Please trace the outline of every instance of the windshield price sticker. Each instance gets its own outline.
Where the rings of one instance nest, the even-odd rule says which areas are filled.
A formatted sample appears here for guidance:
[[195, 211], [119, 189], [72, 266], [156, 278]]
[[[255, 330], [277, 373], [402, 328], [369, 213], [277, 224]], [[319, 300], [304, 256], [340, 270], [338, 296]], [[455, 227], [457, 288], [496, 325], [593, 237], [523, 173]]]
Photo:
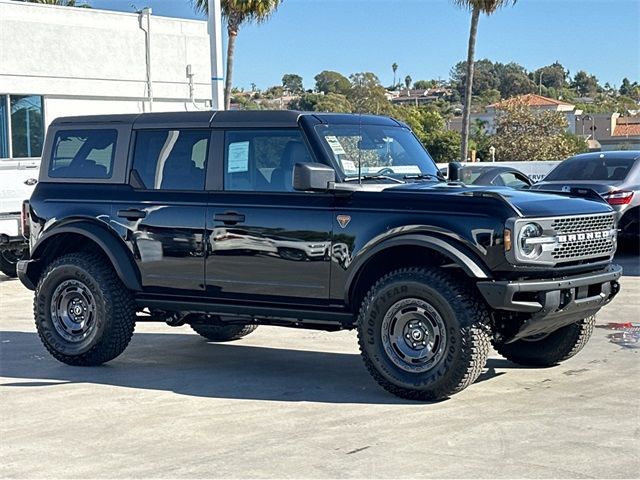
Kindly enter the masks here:
[[334, 154], [339, 155], [346, 155], [346, 152], [339, 141], [336, 136], [325, 136], [325, 139], [330, 147]]
[[357, 168], [355, 162], [348, 160], [342, 159], [341, 162], [343, 170], [347, 173], [353, 172], [357, 172]]

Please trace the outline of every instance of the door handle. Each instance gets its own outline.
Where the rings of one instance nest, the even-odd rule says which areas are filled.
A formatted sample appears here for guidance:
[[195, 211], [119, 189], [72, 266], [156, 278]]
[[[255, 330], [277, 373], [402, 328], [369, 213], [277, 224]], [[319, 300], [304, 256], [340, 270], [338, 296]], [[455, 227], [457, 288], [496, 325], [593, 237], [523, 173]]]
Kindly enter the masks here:
[[232, 212], [226, 212], [219, 214], [215, 214], [214, 219], [216, 221], [220, 221], [226, 224], [231, 225], [243, 222], [245, 221], [245, 215]]
[[147, 213], [145, 211], [137, 209], [126, 209], [122, 210], [117, 210], [117, 217], [125, 218], [131, 220], [141, 219], [146, 217]]

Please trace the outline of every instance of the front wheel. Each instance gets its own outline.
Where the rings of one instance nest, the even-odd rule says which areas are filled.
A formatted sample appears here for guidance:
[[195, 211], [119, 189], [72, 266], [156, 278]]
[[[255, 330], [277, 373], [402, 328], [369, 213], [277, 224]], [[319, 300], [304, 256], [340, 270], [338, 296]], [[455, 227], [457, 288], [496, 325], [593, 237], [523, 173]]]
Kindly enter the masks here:
[[34, 303], [35, 322], [38, 334], [46, 349], [58, 360], [69, 365], [90, 366], [99, 365], [113, 359], [123, 352], [130, 340], [134, 331], [136, 307], [132, 297], [115, 273], [110, 263], [100, 256], [86, 253], [70, 253], [57, 258], [45, 270], [36, 288]]
[[555, 365], [574, 356], [586, 345], [592, 334], [595, 324], [595, 316], [590, 316], [578, 322], [568, 325], [548, 334], [524, 338], [511, 343], [499, 343], [494, 345], [495, 350], [505, 358], [515, 363], [525, 366], [546, 367]]
[[361, 353], [366, 367], [375, 380], [386, 390], [400, 397], [419, 400], [435, 400], [445, 398], [464, 389], [475, 381], [482, 371], [489, 353], [490, 341], [487, 327], [488, 314], [475, 293], [450, 273], [434, 268], [412, 268], [398, 270], [387, 274], [374, 285], [363, 300], [358, 319], [358, 335]]

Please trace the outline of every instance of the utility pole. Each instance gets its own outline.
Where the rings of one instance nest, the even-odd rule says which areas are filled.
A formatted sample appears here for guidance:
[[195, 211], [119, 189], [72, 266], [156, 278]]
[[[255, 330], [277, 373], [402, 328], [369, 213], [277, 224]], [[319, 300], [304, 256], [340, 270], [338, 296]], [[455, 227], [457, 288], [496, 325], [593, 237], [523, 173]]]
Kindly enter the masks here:
[[220, 0], [208, 0], [208, 28], [210, 39], [211, 73], [212, 101], [212, 110], [224, 110], [223, 70], [222, 43], [222, 21]]

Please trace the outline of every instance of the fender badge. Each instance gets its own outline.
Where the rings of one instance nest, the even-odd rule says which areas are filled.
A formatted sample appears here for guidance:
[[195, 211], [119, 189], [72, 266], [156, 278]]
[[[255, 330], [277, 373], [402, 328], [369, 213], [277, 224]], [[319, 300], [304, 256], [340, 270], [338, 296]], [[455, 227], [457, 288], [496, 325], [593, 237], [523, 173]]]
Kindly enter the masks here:
[[347, 215], [338, 215], [337, 218], [338, 224], [339, 222], [340, 227], [344, 229], [349, 223], [351, 219], [351, 216]]

